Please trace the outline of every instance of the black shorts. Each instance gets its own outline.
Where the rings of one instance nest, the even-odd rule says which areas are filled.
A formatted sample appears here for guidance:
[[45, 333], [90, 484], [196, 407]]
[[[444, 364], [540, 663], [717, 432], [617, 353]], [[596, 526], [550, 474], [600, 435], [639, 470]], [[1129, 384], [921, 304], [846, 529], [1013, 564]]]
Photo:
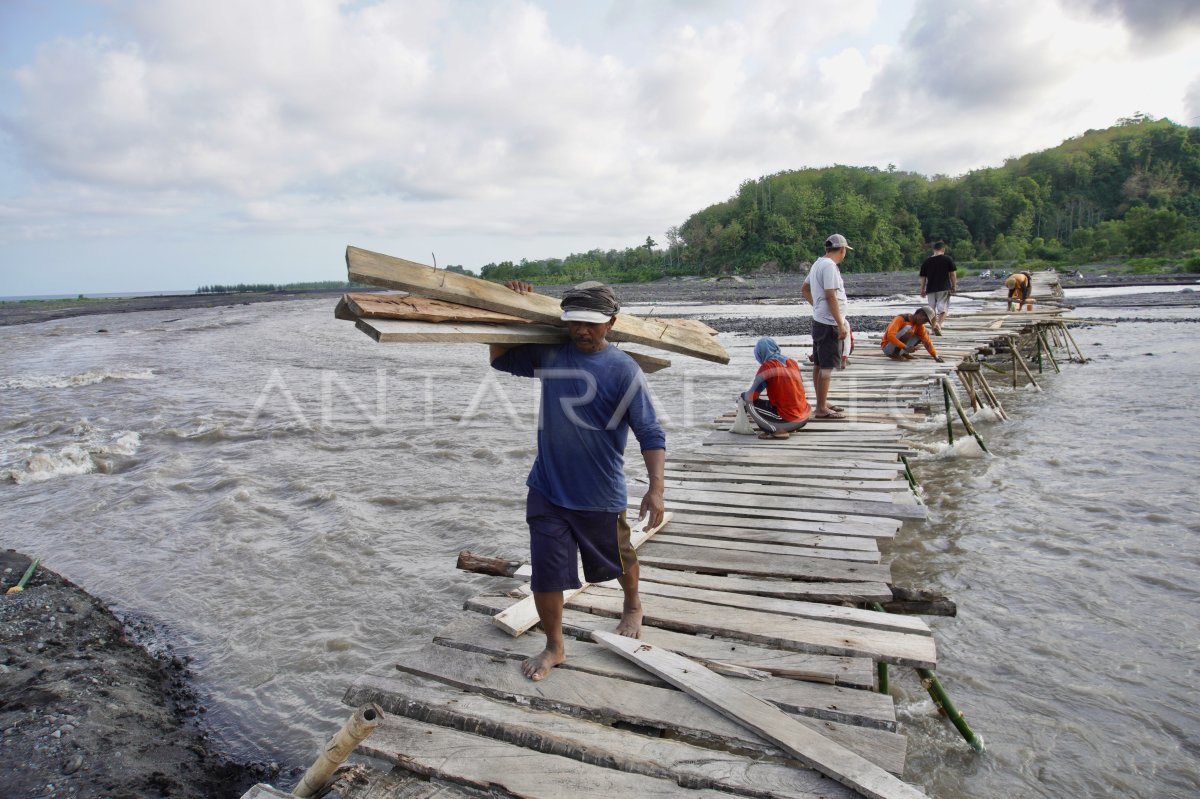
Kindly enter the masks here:
[[841, 349], [837, 326], [824, 324], [814, 319], [812, 323], [813, 357], [816, 365], [823, 369], [834, 369], [841, 366]]

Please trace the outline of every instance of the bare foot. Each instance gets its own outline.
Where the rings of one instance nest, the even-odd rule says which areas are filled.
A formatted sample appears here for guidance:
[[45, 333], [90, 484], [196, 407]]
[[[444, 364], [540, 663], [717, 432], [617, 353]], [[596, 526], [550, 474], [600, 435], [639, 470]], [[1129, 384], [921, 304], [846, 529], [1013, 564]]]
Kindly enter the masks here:
[[545, 648], [541, 653], [524, 661], [522, 665], [522, 671], [526, 677], [533, 681], [542, 681], [554, 667], [565, 661], [565, 654], [561, 652], [555, 652]]
[[619, 635], [636, 639], [640, 638], [640, 634], [643, 612], [640, 606], [634, 609], [624, 609], [621, 620], [615, 631]]

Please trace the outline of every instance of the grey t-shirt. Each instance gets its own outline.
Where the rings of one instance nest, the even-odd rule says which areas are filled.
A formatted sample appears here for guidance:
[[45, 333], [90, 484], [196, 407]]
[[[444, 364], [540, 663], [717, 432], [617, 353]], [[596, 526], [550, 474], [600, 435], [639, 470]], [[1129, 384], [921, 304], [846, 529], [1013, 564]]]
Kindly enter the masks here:
[[839, 266], [829, 257], [821, 257], [812, 266], [804, 282], [810, 286], [813, 299], [813, 319], [828, 325], [837, 325], [837, 320], [831, 312], [825, 293], [827, 289], [835, 289], [838, 302], [844, 317], [847, 299]]

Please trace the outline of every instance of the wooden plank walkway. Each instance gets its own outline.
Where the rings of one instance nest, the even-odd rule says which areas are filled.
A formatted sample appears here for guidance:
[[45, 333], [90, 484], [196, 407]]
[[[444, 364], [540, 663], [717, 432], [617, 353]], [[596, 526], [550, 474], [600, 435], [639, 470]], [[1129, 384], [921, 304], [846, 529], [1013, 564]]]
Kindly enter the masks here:
[[[434, 792], [399, 782], [397, 775], [357, 767], [357, 785], [342, 786], [345, 799], [440, 796], [456, 799], [462, 792], [553, 799], [618, 795], [787, 798], [922, 797], [919, 787], [901, 781], [908, 742], [898, 732], [892, 697], [875, 692], [878, 663], [934, 670], [937, 646], [928, 624], [919, 617], [879, 613], [866, 608], [893, 600], [891, 569], [880, 551], [904, 524], [920, 524], [926, 510], [910, 489], [902, 457], [918, 452], [906, 439], [905, 421], [919, 421], [935, 404], [930, 394], [983, 351], [1009, 344], [1030, 325], [1059, 317], [1041, 304], [1035, 313], [951, 315], [935, 343], [946, 360], [886, 361], [871, 336], [862, 335], [850, 369], [834, 375], [834, 398], [850, 410], [845, 420], [815, 420], [787, 440], [768, 441], [729, 432], [731, 416], [716, 419], [717, 428], [698, 448], [668, 452], [666, 504], [673, 518], [638, 550], [644, 611], [642, 638], [636, 642], [607, 635], [623, 611], [618, 584], [592, 585], [568, 598], [563, 620], [568, 660], [537, 684], [523, 677], [519, 664], [544, 646], [539, 630], [513, 637], [492, 620], [528, 594], [528, 565], [495, 559], [501, 583], [474, 598], [420, 650], [396, 656], [353, 682], [343, 697], [348, 706], [375, 702], [388, 714], [383, 726], [358, 749], [438, 785]], [[734, 365], [752, 374], [750, 349], [737, 344], [729, 348]], [[630, 508], [636, 508], [643, 485], [630, 484]], [[1038, 278], [1034, 291], [1053, 292], [1056, 283]], [[808, 343], [800, 337], [779, 340], [786, 349]]]

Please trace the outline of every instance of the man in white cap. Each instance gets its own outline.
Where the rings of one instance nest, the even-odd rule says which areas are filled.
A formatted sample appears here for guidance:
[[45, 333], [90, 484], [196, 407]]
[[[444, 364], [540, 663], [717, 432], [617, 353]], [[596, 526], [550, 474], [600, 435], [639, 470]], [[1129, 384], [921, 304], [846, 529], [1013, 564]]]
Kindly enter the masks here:
[[[570, 339], [562, 343], [490, 347], [491, 365], [498, 370], [542, 380], [536, 459], [526, 482], [532, 570], [531, 589], [546, 638], [545, 650], [522, 663], [523, 673], [533, 681], [543, 680], [565, 657], [562, 623], [564, 590], [580, 587], [577, 559], [582, 562], [585, 579], [594, 584], [617, 578], [624, 592], [623, 614], [616, 633], [635, 638], [640, 636], [642, 612], [638, 590], [639, 568], [626, 519], [627, 496], [623, 457], [629, 430], [634, 430], [650, 480], [639, 511], [650, 529], [662, 524], [666, 436], [656, 419], [642, 371], [629, 355], [609, 344], [605, 336], [615, 323], [620, 306], [611, 288], [593, 280], [568, 290], [560, 303]], [[508, 286], [522, 294], [533, 290], [528, 283], [513, 281]]]
[[940, 363], [943, 359], [937, 352], [925, 328], [933, 320], [935, 312], [931, 306], [921, 306], [911, 313], [896, 315], [881, 338], [881, 347], [884, 354], [894, 360], [912, 360], [912, 354], [918, 346], [923, 344], [931, 357]]
[[812, 333], [814, 370], [813, 377], [816, 399], [813, 418], [844, 419], [844, 408], [828, 404], [828, 395], [833, 371], [842, 365], [842, 341], [851, 333], [843, 312], [847, 299], [839, 265], [851, 249], [844, 235], [835, 233], [825, 240], [825, 254], [813, 264], [802, 286], [802, 295], [813, 307]]

